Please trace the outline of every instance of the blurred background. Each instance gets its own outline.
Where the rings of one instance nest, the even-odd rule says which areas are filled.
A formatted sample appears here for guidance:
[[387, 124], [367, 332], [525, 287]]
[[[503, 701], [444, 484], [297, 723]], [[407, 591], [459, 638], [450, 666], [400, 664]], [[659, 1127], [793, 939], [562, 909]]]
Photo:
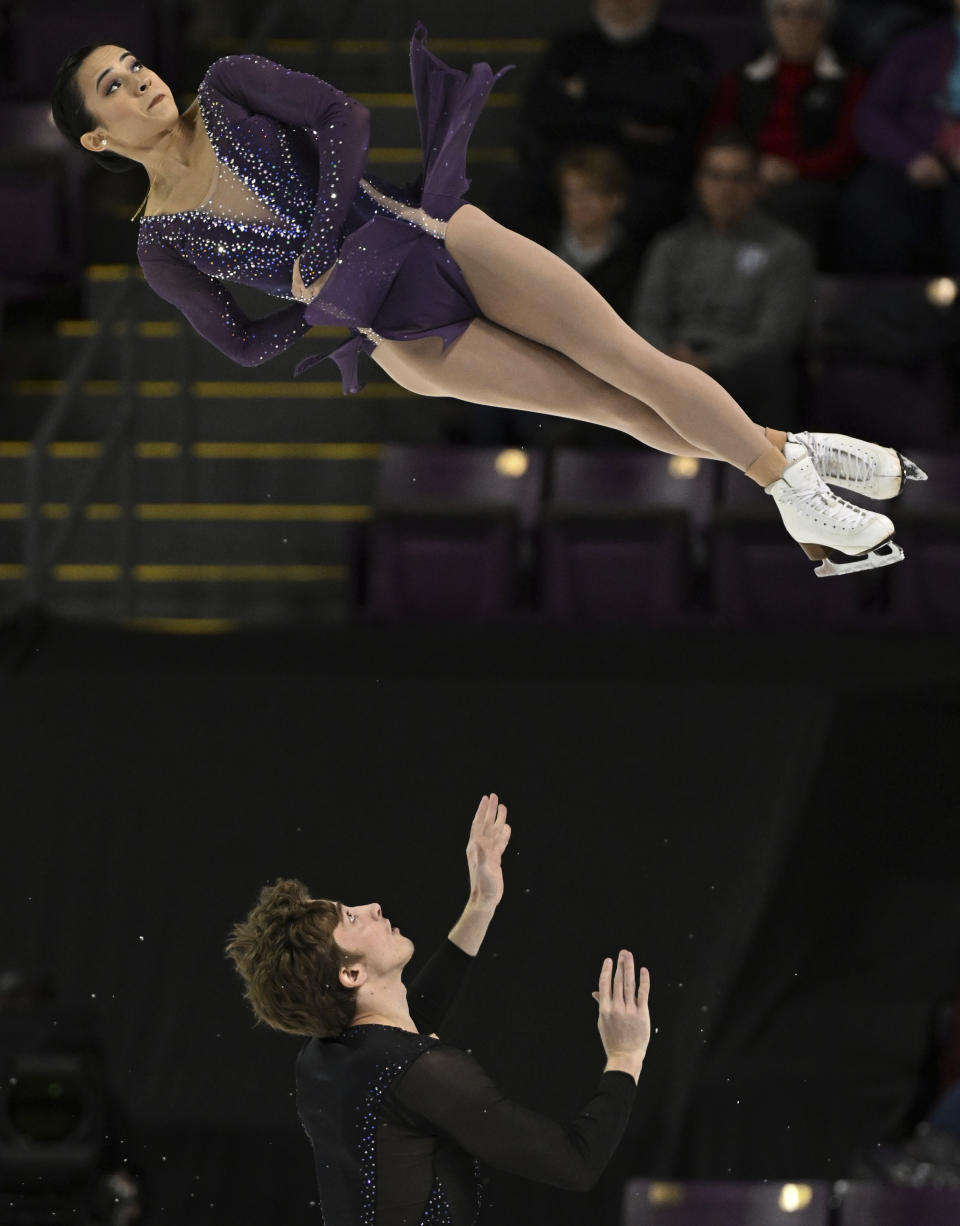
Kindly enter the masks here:
[[[310, 1153], [291, 1099], [295, 1041], [253, 1028], [220, 948], [264, 881], [283, 873], [352, 902], [384, 900], [425, 954], [463, 905], [465, 832], [479, 794], [499, 789], [515, 825], [505, 901], [448, 1037], [475, 1051], [511, 1094], [557, 1116], [578, 1110], [601, 1064], [591, 989], [603, 955], [627, 944], [653, 969], [655, 1034], [629, 1133], [598, 1189], [582, 1198], [491, 1176], [484, 1222], [580, 1224], [951, 1223], [960, 1221], [960, 829], [954, 780], [960, 720], [960, 449], [957, 279], [960, 275], [960, 68], [954, 6], [934, 0], [598, 0], [556, 5], [214, 0], [0, 0], [0, 755], [4, 795], [0, 860], [0, 1222], [319, 1223]], [[292, 378], [298, 360], [333, 349], [347, 334], [321, 328], [261, 368], [236, 368], [145, 287], [135, 259], [141, 176], [105, 174], [65, 143], [48, 118], [51, 81], [65, 53], [96, 38], [129, 46], [190, 101], [207, 66], [221, 55], [253, 51], [336, 83], [372, 110], [371, 169], [393, 184], [415, 180], [420, 154], [406, 43], [418, 17], [448, 63], [515, 64], [489, 100], [471, 146], [472, 200], [577, 266], [645, 338], [714, 374], [765, 425], [845, 432], [898, 447], [931, 475], [888, 505], [908, 560], [897, 567], [820, 583], [763, 494], [732, 470], [649, 452], [618, 433], [559, 419], [412, 396], [368, 362], [362, 394], [344, 399], [332, 363]], [[251, 316], [277, 305], [239, 290]]]

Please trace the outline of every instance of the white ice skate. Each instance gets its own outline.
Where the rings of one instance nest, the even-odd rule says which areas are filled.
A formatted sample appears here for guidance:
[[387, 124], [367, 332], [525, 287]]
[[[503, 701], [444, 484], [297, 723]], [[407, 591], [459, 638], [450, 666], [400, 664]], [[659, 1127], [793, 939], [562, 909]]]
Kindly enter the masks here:
[[783, 450], [789, 464], [779, 479], [764, 488], [776, 503], [788, 533], [799, 543], [810, 559], [821, 563], [814, 572], [820, 578], [883, 567], [901, 561], [904, 556], [902, 549], [893, 542], [894, 524], [885, 516], [854, 505], [833, 494], [818, 473], [813, 460], [802, 443], [788, 441]]
[[828, 484], [856, 492], [870, 499], [883, 500], [898, 496], [906, 480], [926, 481], [928, 477], [917, 465], [893, 449], [841, 434], [803, 432], [788, 435], [788, 441], [803, 446], [810, 455], [818, 474]]

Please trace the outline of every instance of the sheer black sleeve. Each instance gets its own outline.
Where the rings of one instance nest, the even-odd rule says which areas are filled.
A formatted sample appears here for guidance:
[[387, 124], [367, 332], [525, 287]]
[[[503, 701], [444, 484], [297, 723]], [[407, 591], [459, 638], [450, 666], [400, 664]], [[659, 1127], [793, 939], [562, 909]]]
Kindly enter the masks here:
[[564, 1124], [523, 1107], [505, 1096], [471, 1056], [446, 1044], [439, 1044], [425, 1051], [392, 1086], [393, 1103], [415, 1128], [448, 1136], [474, 1157], [492, 1167], [566, 1189], [585, 1191], [596, 1182], [620, 1141], [628, 1121], [635, 1094], [634, 1077], [622, 1072], [604, 1073], [592, 1098], [576, 1118]]
[[408, 987], [407, 997], [410, 1014], [419, 1031], [424, 1034], [436, 1033], [454, 1004], [474, 959], [447, 939], [442, 946], [437, 950]]

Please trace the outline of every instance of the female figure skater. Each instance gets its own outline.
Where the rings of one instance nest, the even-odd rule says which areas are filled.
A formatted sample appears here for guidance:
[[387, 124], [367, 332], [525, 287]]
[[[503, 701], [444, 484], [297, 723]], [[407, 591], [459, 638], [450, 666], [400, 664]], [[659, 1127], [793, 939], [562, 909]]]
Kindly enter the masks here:
[[[346, 391], [358, 391], [357, 355], [363, 349], [397, 382], [417, 394], [457, 397], [471, 402], [561, 415], [616, 428], [666, 453], [730, 462], [772, 494], [788, 531], [826, 576], [883, 566], [903, 559], [889, 518], [837, 498], [824, 481], [872, 498], [889, 498], [922, 472], [892, 449], [833, 434], [790, 434], [756, 425], [709, 375], [659, 352], [642, 340], [579, 274], [542, 247], [502, 227], [464, 199], [467, 142], [497, 76], [483, 63], [466, 74], [441, 63], [426, 47], [426, 31], [418, 25], [411, 44], [411, 70], [424, 154], [422, 176], [413, 194], [365, 175], [370, 116], [362, 105], [329, 85], [256, 56], [231, 56], [215, 62], [201, 82], [196, 101], [181, 115], [165, 82], [122, 46], [94, 44], [68, 57], [58, 75], [52, 109], [60, 130], [110, 170], [144, 166], [150, 185], [140, 224], [139, 258], [149, 285], [181, 310], [195, 330], [240, 364], [255, 365], [286, 349], [315, 324], [347, 325], [354, 335], [334, 353]], [[248, 320], [222, 283], [226, 280], [251, 285], [294, 303], [265, 320]]]

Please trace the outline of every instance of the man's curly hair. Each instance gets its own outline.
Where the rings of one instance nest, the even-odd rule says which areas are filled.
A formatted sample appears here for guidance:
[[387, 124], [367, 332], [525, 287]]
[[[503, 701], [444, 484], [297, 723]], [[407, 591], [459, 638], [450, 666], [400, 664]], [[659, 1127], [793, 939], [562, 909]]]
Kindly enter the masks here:
[[226, 949], [244, 983], [244, 993], [258, 1020], [287, 1034], [328, 1037], [342, 1032], [354, 1018], [356, 990], [342, 986], [338, 972], [349, 960], [332, 935], [342, 916], [337, 902], [311, 898], [306, 886], [294, 879], [279, 879], [264, 888], [245, 920], [233, 926]]

